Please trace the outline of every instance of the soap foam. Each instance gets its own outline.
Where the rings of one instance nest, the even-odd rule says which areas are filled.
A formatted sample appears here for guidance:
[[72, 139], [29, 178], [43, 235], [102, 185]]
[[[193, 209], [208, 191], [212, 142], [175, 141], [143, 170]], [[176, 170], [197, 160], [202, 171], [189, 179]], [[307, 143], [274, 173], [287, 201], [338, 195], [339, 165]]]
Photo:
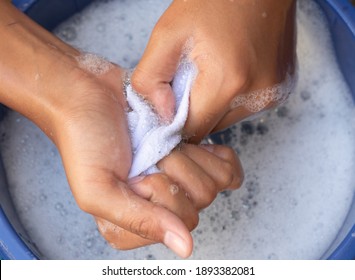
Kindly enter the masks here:
[[[240, 190], [222, 192], [209, 208], [201, 212], [199, 225], [193, 233], [195, 246], [191, 259], [316, 259], [321, 257], [338, 232], [348, 211], [355, 189], [355, 146], [355, 115], [353, 101], [338, 68], [332, 48], [329, 34], [325, 27], [324, 17], [313, 2], [299, 0], [298, 21], [298, 31], [299, 81], [292, 95], [281, 107], [268, 112], [261, 118], [234, 126], [221, 135], [213, 136], [230, 144], [239, 154], [245, 170], [245, 182]], [[50, 140], [31, 122], [17, 113], [11, 111], [1, 125], [1, 151], [12, 197], [21, 221], [31, 238], [47, 259], [173, 259], [177, 257], [162, 245], [155, 245], [129, 251], [118, 251], [110, 247], [100, 235], [93, 218], [78, 208], [70, 191], [58, 151]], [[70, 37], [71, 43], [89, 52], [97, 53], [127, 68], [133, 68], [141, 56], [155, 22], [170, 2], [159, 0], [138, 0], [134, 1], [96, 1], [80, 14], [74, 16], [55, 31], [59, 36], [61, 28], [71, 26], [75, 31], [76, 38]]]
[[80, 68], [89, 72], [95, 75], [102, 75], [106, 73], [111, 69], [113, 68], [113, 67], [112, 63], [111, 63], [102, 57], [98, 55], [91, 53], [83, 53], [76, 57], [76, 59]]
[[281, 104], [286, 101], [290, 94], [294, 88], [296, 79], [294, 75], [287, 74], [285, 80], [282, 82], [273, 86], [262, 89], [256, 90], [245, 94], [241, 94], [235, 97], [231, 104], [232, 109], [243, 107], [250, 111], [255, 113], [261, 111], [267, 107], [271, 103], [276, 106]]

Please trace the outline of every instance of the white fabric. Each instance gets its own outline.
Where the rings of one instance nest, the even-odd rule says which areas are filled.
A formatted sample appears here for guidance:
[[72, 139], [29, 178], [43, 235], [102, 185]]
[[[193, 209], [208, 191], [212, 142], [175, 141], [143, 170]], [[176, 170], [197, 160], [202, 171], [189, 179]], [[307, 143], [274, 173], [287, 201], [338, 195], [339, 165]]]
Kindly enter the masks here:
[[168, 155], [180, 142], [182, 138], [181, 132], [187, 118], [189, 103], [190, 90], [195, 77], [196, 70], [193, 64], [189, 62], [182, 62], [178, 68], [172, 84], [172, 88], [175, 95], [176, 105], [176, 113], [172, 122], [168, 124], [162, 124], [159, 117], [149, 104], [138, 94], [133, 90], [130, 84], [126, 87], [127, 101], [130, 109], [127, 113], [128, 124], [131, 136], [131, 140], [133, 155], [133, 160], [129, 176], [131, 178], [143, 174], [149, 174], [159, 172], [156, 163], [161, 159]]

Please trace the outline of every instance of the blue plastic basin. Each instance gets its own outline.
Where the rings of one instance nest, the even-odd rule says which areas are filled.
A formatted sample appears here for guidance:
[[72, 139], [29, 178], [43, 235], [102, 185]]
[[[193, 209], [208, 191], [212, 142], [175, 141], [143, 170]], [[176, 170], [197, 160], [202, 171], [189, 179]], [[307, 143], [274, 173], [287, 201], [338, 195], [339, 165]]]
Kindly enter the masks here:
[[[333, 40], [340, 66], [352, 92], [353, 97], [355, 101], [355, 7], [351, 0], [318, 0], [319, 5], [322, 7], [328, 19], [330, 29], [332, 33]], [[0, 158], [0, 259], [38, 259], [43, 258], [39, 251], [27, 236], [18, 219], [7, 188], [6, 175], [3, 165]], [[64, 1], [56, 0], [14, 0], [13, 2], [17, 7], [46, 28], [50, 30], [59, 23], [80, 10], [92, 0], [68, 0]], [[355, 259], [355, 193], [354, 196], [352, 206], [344, 223], [342, 228], [322, 259]]]

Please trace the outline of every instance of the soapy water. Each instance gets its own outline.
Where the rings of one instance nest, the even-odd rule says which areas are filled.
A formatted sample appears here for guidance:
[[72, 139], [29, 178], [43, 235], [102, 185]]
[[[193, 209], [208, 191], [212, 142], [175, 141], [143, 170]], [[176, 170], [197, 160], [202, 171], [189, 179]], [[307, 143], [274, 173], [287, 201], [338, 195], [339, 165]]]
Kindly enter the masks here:
[[[298, 20], [298, 42], [299, 72], [298, 83], [294, 92], [283, 106], [264, 114], [261, 118], [236, 125], [221, 134], [214, 135], [213, 139], [232, 145], [239, 154], [245, 170], [245, 181], [241, 189], [233, 192], [227, 191], [220, 194], [210, 207], [200, 213], [200, 223], [193, 233], [195, 245], [192, 259], [317, 259], [321, 257], [336, 236], [347, 214], [355, 189], [355, 146], [355, 113], [353, 100], [337, 66], [323, 17], [315, 4], [310, 1], [299, 1]], [[119, 251], [112, 248], [101, 237], [91, 216], [83, 212], [77, 207], [69, 188], [57, 149], [35, 125], [15, 112], [9, 112], [1, 125], [1, 150], [11, 194], [21, 221], [32, 240], [40, 250], [45, 258], [54, 259], [169, 259], [177, 257], [162, 245], [155, 245], [129, 251]], [[97, 1], [80, 14], [74, 16], [56, 30], [58, 37], [66, 30], [72, 30], [68, 42], [89, 52], [97, 53], [126, 68], [133, 68], [141, 56], [155, 22], [169, 4], [169, 1]]]

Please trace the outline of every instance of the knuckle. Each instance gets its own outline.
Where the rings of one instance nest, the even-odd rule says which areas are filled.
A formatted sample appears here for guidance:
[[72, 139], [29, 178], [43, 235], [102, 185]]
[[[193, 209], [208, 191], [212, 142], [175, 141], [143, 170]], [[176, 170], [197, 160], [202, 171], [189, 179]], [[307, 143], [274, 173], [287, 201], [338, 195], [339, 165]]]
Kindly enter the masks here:
[[181, 142], [178, 146], [178, 151], [182, 152], [188, 155], [190, 153], [194, 152], [194, 150], [195, 150], [197, 146], [193, 144]]
[[220, 180], [222, 187], [227, 187], [231, 185], [233, 183], [235, 176], [236, 171], [234, 167], [231, 163], [227, 162], [226, 161], [223, 165], [223, 172], [224, 173], [220, 174]]
[[197, 212], [196, 212], [192, 214], [191, 214], [189, 218], [189, 223], [188, 221], [187, 226], [190, 231], [194, 230], [197, 226], [199, 222], [199, 216]]
[[88, 198], [85, 196], [79, 196], [81, 197], [76, 197], [76, 202], [79, 208], [83, 211], [87, 213], [92, 214], [93, 206], [92, 200]]
[[244, 179], [244, 171], [241, 165], [240, 168], [239, 168], [229, 163], [228, 162], [225, 166], [226, 174], [223, 176], [225, 176], [224, 181], [224, 189], [237, 189], [241, 187], [243, 183]]
[[167, 34], [171, 34], [175, 28], [175, 21], [167, 17], [161, 17], [156, 24], [152, 32], [151, 33], [151, 41], [160, 42], [163, 40], [165, 40]]
[[150, 75], [140, 67], [138, 66], [134, 72], [131, 77], [131, 82], [133, 89], [141, 94], [144, 94], [149, 86], [152, 80], [150, 79]]
[[205, 188], [206, 192], [205, 190], [205, 195], [208, 197], [213, 199], [215, 195], [217, 186], [215, 182], [213, 182], [215, 181], [211, 179], [204, 181]]
[[222, 146], [223, 150], [223, 156], [226, 161], [230, 162], [234, 162], [235, 160], [236, 154], [233, 148], [232, 148], [228, 146]]
[[229, 96], [233, 98], [234, 97], [239, 93], [243, 93], [247, 88], [250, 84], [250, 76], [247, 70], [241, 70], [239, 71], [234, 71], [234, 72], [224, 83], [226, 88], [225, 91]]
[[197, 226], [199, 222], [199, 216], [197, 212], [196, 211], [195, 215], [193, 215], [192, 223], [191, 228], [191, 230], [195, 229]]
[[128, 229], [129, 231], [142, 237], [142, 238], [151, 239], [155, 239], [155, 237], [153, 233], [152, 228], [154, 228], [154, 222], [152, 218], [146, 216], [140, 219], [131, 219], [131, 220], [128, 225]]
[[216, 197], [216, 192], [206, 191], [202, 200], [200, 204], [201, 206], [201, 208], [205, 208], [209, 206], [213, 201]]
[[203, 118], [200, 122], [200, 123], [204, 123], [204, 126], [201, 126], [200, 129], [201, 131], [203, 127], [205, 129], [212, 126], [214, 125], [217, 119], [218, 121], [219, 115], [220, 113], [217, 111], [213, 111], [211, 110], [207, 111], [206, 109], [206, 112], [202, 112], [204, 113], [200, 115], [204, 117]]
[[188, 229], [190, 231], [191, 231], [196, 228], [199, 222], [199, 218], [198, 211], [195, 209], [189, 209], [189, 210], [184, 212], [180, 217], [181, 219], [184, 223]]
[[211, 180], [204, 184], [204, 186], [203, 190], [199, 193], [199, 197], [198, 204], [200, 208], [205, 208], [210, 205], [215, 198], [216, 198], [217, 194], [216, 186], [212, 180]]

